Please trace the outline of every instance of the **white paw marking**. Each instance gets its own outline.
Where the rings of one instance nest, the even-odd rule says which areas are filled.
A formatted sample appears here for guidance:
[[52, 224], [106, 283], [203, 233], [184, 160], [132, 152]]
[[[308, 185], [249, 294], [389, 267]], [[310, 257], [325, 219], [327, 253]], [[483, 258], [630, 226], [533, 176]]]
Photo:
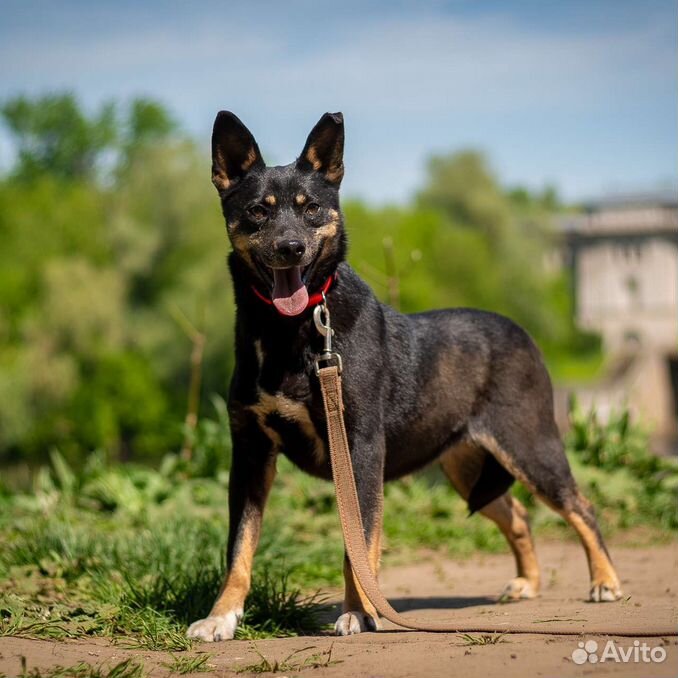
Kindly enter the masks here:
[[500, 601], [504, 601], [526, 599], [531, 599], [537, 597], [538, 593], [534, 586], [524, 577], [515, 577], [508, 582], [504, 588], [500, 597]]
[[335, 635], [342, 636], [357, 634], [366, 631], [377, 631], [380, 627], [379, 621], [370, 615], [360, 611], [349, 611], [342, 614], [337, 620], [335, 624]]
[[230, 611], [224, 615], [210, 616], [204, 619], [196, 621], [190, 625], [187, 631], [188, 638], [196, 639], [208, 642], [215, 642], [233, 639], [238, 622], [242, 615], [242, 610], [238, 611]]
[[620, 586], [617, 582], [609, 583], [603, 583], [593, 584], [590, 590], [589, 600], [592, 602], [613, 602], [619, 600], [622, 596], [622, 591]]

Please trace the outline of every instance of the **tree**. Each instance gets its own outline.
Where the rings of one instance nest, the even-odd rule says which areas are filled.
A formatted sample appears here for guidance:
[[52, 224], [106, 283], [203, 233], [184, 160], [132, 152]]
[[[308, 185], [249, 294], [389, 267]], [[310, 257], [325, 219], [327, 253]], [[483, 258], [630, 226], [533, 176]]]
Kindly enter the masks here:
[[177, 131], [177, 125], [164, 106], [157, 102], [146, 98], [138, 98], [133, 100], [129, 108], [126, 122], [123, 126], [123, 137], [120, 144], [121, 156], [119, 164], [121, 168], [127, 167], [141, 151], [156, 146], [172, 137]]
[[110, 103], [104, 104], [98, 112], [89, 117], [84, 114], [72, 94], [49, 94], [35, 99], [19, 96], [4, 103], [0, 112], [15, 142], [18, 152], [18, 161], [15, 168], [15, 174], [22, 179], [31, 179], [40, 174], [48, 174], [64, 180], [87, 179], [91, 177], [103, 152], [113, 147], [117, 132], [114, 106]]
[[103, 104], [97, 112], [87, 116], [72, 94], [52, 94], [32, 99], [21, 96], [6, 101], [0, 108], [0, 112], [17, 148], [18, 159], [13, 174], [27, 182], [41, 176], [51, 176], [63, 181], [91, 181], [97, 178], [101, 167], [112, 160], [121, 172], [144, 149], [152, 148], [177, 132], [176, 124], [165, 108], [157, 102], [146, 98], [133, 99], [122, 119], [118, 108], [112, 103]]
[[429, 208], [442, 213], [457, 225], [475, 228], [491, 236], [501, 236], [507, 227], [510, 219], [509, 204], [501, 188], [488, 167], [486, 159], [481, 153], [471, 150], [464, 150], [448, 155], [431, 157], [428, 163], [428, 173], [426, 185], [418, 195], [418, 202], [422, 207]]

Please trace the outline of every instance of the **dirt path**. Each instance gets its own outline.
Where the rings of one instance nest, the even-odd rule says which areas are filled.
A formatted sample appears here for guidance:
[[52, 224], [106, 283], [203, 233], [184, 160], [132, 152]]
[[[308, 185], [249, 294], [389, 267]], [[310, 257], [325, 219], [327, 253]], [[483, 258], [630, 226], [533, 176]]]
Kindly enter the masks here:
[[[381, 575], [384, 590], [398, 610], [412, 610], [416, 616], [431, 619], [453, 619], [457, 624], [491, 621], [500, 625], [514, 623], [543, 623], [551, 619], [579, 628], [588, 624], [604, 625], [619, 629], [638, 626], [650, 629], [678, 623], [678, 545], [658, 546], [640, 549], [618, 547], [612, 550], [625, 590], [625, 600], [615, 604], [589, 604], [582, 601], [587, 589], [586, 564], [582, 550], [574, 543], [542, 544], [539, 553], [545, 585], [540, 599], [505, 605], [495, 605], [496, 594], [512, 573], [512, 558], [507, 555], [481, 555], [458, 563], [435, 556], [425, 557], [417, 564], [387, 569]], [[306, 637], [252, 642], [236, 641], [215, 645], [205, 644], [195, 649], [212, 653], [209, 662], [218, 676], [231, 676], [246, 666], [262, 662], [257, 651], [273, 662], [302, 649], [290, 662], [295, 665], [314, 654], [325, 652], [332, 646], [332, 666], [305, 670], [303, 675], [321, 676], [402, 677], [408, 676], [480, 678], [538, 676], [554, 677], [583, 676], [624, 676], [641, 677], [678, 676], [678, 648], [675, 638], [638, 640], [652, 648], [662, 645], [667, 655], [663, 663], [574, 663], [571, 652], [578, 649], [576, 637], [511, 636], [494, 645], [468, 645], [457, 635], [393, 632], [387, 623], [385, 632], [358, 635], [346, 638]], [[93, 664], [118, 662], [132, 655], [142, 660], [154, 676], [168, 676], [168, 671], [160, 665], [169, 658], [163, 653], [125, 651], [101, 641], [57, 643], [0, 637], [0, 672], [12, 676], [19, 672], [21, 654], [27, 658], [28, 667], [69, 666], [83, 660]], [[633, 639], [610, 637], [622, 651], [633, 646]], [[293, 665], [266, 675], [294, 675]], [[598, 640], [599, 657], [608, 638]], [[584, 634], [580, 640], [593, 640]]]

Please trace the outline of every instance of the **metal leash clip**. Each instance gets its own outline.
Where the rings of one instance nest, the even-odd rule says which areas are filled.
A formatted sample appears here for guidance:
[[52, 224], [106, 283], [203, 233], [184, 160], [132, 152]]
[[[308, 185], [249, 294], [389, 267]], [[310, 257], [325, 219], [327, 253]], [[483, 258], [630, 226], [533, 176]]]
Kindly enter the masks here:
[[330, 362], [335, 360], [339, 375], [342, 371], [342, 360], [340, 354], [332, 351], [332, 337], [335, 331], [331, 328], [330, 315], [324, 291], [322, 297], [323, 301], [314, 308], [313, 317], [316, 328], [320, 334], [324, 337], [324, 346], [323, 351], [317, 358], [315, 362], [315, 373], [319, 376], [320, 362]]

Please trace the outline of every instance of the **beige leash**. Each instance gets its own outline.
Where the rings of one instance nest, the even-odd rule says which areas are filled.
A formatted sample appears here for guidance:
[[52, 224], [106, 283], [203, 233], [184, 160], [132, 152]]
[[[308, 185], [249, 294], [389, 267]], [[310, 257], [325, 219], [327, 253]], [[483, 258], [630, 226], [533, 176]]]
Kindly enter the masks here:
[[[332, 351], [331, 338], [334, 333], [330, 325], [330, 316], [325, 302], [314, 309], [314, 319], [317, 329], [325, 338], [324, 350], [316, 362], [316, 372], [320, 383], [326, 419], [332, 471], [338, 510], [346, 549], [355, 577], [367, 597], [381, 616], [398, 625], [411, 630], [453, 633], [491, 633], [565, 635], [609, 635], [625, 637], [661, 637], [678, 635], [678, 627], [672, 627], [656, 630], [638, 628], [632, 629], [594, 628], [582, 622], [580, 628], [546, 625], [535, 626], [521, 625], [505, 626], [499, 625], [486, 625], [460, 626], [452, 622], [434, 623], [412, 620], [395, 611], [381, 591], [375, 574], [370, 565], [344, 421], [341, 379], [342, 364], [340, 355]], [[320, 367], [321, 362], [336, 364]]]

